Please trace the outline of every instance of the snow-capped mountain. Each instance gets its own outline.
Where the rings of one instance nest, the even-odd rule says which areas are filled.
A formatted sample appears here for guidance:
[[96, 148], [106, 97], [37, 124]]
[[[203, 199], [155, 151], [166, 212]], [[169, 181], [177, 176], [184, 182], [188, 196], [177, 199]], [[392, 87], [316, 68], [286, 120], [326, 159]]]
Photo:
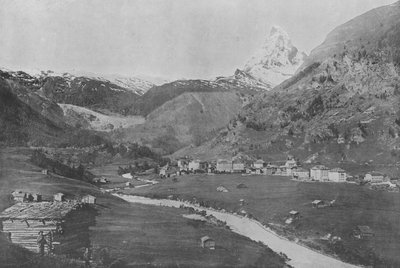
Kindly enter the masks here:
[[280, 26], [273, 26], [271, 30], [270, 34], [262, 48], [258, 50], [246, 64], [243, 70], [246, 73], [250, 75], [264, 84], [270, 89], [291, 77], [302, 64], [307, 55], [303, 52], [299, 51], [295, 46], [293, 46], [288, 34]]
[[112, 75], [108, 74], [102, 75], [104, 74], [99, 74], [88, 72], [82, 72], [74, 71], [68, 72], [61, 74], [50, 71], [45, 72], [41, 72], [42, 76], [44, 74], [47, 76], [58, 76], [66, 78], [85, 77], [96, 80], [100, 81], [109, 82], [122, 88], [128, 90], [132, 91], [138, 95], [142, 95], [155, 85], [155, 84], [147, 80], [134, 76]]
[[159, 77], [155, 77], [143, 75], [134, 75], [130, 76], [115, 74], [100, 74], [91, 72], [83, 71], [78, 71], [74, 70], [65, 72], [58, 72], [50, 70], [45, 71], [38, 69], [25, 69], [21, 71], [16, 72], [0, 66], [0, 69], [11, 74], [16, 77], [23, 78], [22, 75], [27, 73], [29, 77], [33, 79], [42, 79], [46, 77], [61, 77], [69, 81], [70, 81], [76, 78], [87, 78], [110, 83], [116, 85], [121, 88], [127, 90], [131, 91], [136, 94], [142, 95], [154, 86], [158, 86], [169, 82], [169, 80]]

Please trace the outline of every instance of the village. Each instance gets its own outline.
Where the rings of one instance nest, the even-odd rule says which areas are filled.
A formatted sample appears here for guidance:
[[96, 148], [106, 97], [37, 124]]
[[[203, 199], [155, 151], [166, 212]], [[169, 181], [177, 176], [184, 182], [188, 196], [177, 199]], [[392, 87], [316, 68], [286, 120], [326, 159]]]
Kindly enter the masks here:
[[[291, 156], [284, 161], [269, 163], [260, 159], [252, 161], [236, 159], [229, 160], [205, 161], [185, 157], [176, 160], [161, 168], [135, 173], [117, 174], [115, 169], [115, 176], [94, 172], [95, 176], [90, 183], [106, 196], [131, 195], [151, 196], [160, 200], [164, 198], [172, 201], [187, 202], [201, 208], [212, 208], [218, 211], [258, 222], [265, 228], [271, 228], [284, 236], [291, 236], [300, 241], [302, 237], [291, 233], [297, 232], [302, 223], [316, 217], [331, 219], [330, 213], [342, 211], [343, 198], [337, 195], [337, 190], [331, 191], [330, 187], [340, 186], [340, 192], [350, 187], [367, 188], [357, 186], [356, 179], [341, 168], [328, 168], [322, 165], [306, 168]], [[2, 233], [7, 235], [9, 241], [41, 255], [64, 255], [90, 259], [90, 253], [92, 249], [90, 230], [96, 223], [97, 198], [90, 194], [72, 195], [61, 191], [51, 195], [25, 189], [10, 191], [13, 205], [2, 212], [0, 216], [2, 223]], [[281, 183], [286, 187], [293, 188], [288, 193], [295, 191], [293, 187], [298, 184], [316, 185], [319, 190], [311, 196], [300, 194], [300, 206], [290, 201], [273, 204], [257, 201], [274, 196], [273, 190], [278, 190]], [[369, 222], [355, 219], [347, 224], [351, 234], [351, 241], [360, 241], [361, 245], [368, 244], [379, 232], [379, 228]], [[218, 250], [223, 242], [211, 232], [198, 233], [193, 246], [205, 250]], [[376, 172], [365, 173], [363, 181], [367, 186], [384, 185], [389, 182], [394, 184], [395, 180]], [[325, 241], [330, 247], [342, 243], [343, 235], [339, 230], [328, 230], [317, 236], [320, 241]], [[224, 223], [217, 221], [213, 218], [191, 210], [189, 214], [182, 217], [196, 221], [203, 221], [212, 226], [226, 228]], [[54, 180], [53, 172], [46, 169], [36, 171], [45, 179]], [[285, 193], [279, 199], [285, 200], [289, 194]], [[314, 229], [311, 227], [300, 232], [309, 232]], [[257, 213], [261, 208], [265, 213]], [[309, 244], [298, 242], [305, 246]]]
[[261, 159], [253, 161], [246, 161], [238, 159], [226, 160], [228, 159], [219, 159], [216, 161], [205, 161], [197, 159], [191, 159], [188, 157], [177, 159], [173, 165], [168, 164], [160, 169], [159, 174], [162, 178], [174, 176], [179, 176], [185, 174], [192, 174], [205, 173], [210, 175], [215, 174], [234, 174], [253, 175], [285, 176], [297, 180], [307, 182], [324, 182], [369, 184], [370, 188], [376, 190], [399, 191], [400, 181], [398, 178], [392, 178], [380, 172], [369, 172], [362, 175], [353, 176], [349, 174], [341, 168], [337, 167], [333, 168], [329, 168], [323, 165], [316, 165], [309, 168], [302, 167], [299, 162], [291, 156], [288, 156], [287, 160], [279, 163], [268, 163]]

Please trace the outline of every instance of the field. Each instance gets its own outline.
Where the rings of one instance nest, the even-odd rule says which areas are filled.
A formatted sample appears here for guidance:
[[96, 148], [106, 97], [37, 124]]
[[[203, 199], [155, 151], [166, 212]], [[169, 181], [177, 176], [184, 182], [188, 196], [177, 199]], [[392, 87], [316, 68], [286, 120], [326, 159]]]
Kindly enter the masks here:
[[[260, 221], [270, 226], [282, 234], [293, 239], [300, 238], [302, 242], [317, 249], [321, 249], [332, 254], [336, 254], [346, 261], [379, 267], [398, 267], [400, 263], [400, 211], [400, 197], [398, 193], [377, 192], [355, 184], [319, 183], [296, 182], [284, 177], [264, 176], [219, 175], [212, 176], [205, 175], [191, 175], [179, 177], [177, 183], [168, 178], [158, 185], [129, 190], [127, 193], [152, 197], [166, 197], [172, 195], [176, 198], [200, 202], [207, 206], [225, 209], [229, 211], [236, 212], [243, 210]], [[352, 235], [354, 228], [358, 225], [369, 225], [376, 235], [369, 239], [356, 240]], [[316, 209], [312, 207], [311, 202], [316, 199], [327, 201], [336, 200], [334, 206]], [[289, 225], [284, 224], [290, 210], [296, 210], [300, 212], [300, 219]], [[334, 244], [330, 243], [320, 238], [328, 234], [342, 238], [342, 242]], [[221, 185], [228, 189], [227, 193], [217, 192], [216, 188]], [[237, 185], [241, 183], [245, 184], [247, 188], [238, 189]], [[240, 204], [239, 199], [245, 199], [244, 205]]]
[[[0, 211], [13, 204], [9, 194], [14, 190], [18, 189], [34, 193], [38, 192], [43, 194], [45, 198], [50, 199], [51, 195], [57, 192], [67, 193], [67, 198], [73, 198], [88, 193], [97, 196], [97, 207], [100, 213], [96, 218], [96, 225], [91, 228], [91, 239], [94, 251], [93, 257], [96, 262], [100, 257], [99, 251], [104, 248], [108, 248], [110, 255], [110, 261], [119, 261], [121, 267], [161, 267], [260, 267], [283, 267], [285, 261], [279, 255], [273, 252], [267, 247], [231, 232], [225, 228], [184, 218], [182, 214], [188, 214], [187, 210], [149, 207], [142, 205], [130, 204], [108, 194], [103, 194], [96, 186], [65, 177], [41, 174], [41, 169], [28, 162], [31, 150], [24, 148], [2, 148], [1, 152], [0, 195]], [[6, 248], [0, 252], [0, 262], [11, 267], [20, 267], [23, 263], [27, 263], [32, 267], [78, 267], [63, 258], [46, 260], [46, 264], [32, 264], [32, 256], [21, 248], [9, 246], [4, 240], [0, 238], [0, 249]], [[200, 248], [200, 238], [206, 235], [216, 239], [216, 249], [212, 251]], [[112, 166], [98, 168], [105, 175], [113, 170]]]

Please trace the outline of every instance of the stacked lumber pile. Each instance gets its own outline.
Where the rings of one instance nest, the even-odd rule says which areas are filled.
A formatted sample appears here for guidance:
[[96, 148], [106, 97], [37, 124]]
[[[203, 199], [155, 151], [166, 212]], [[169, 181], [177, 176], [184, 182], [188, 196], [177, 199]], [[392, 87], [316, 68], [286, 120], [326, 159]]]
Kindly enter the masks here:
[[90, 246], [89, 233], [89, 227], [95, 224], [95, 210], [89, 205], [76, 202], [41, 202], [37, 203], [18, 203], [2, 212], [0, 215], [3, 227], [3, 232], [9, 233], [11, 242], [18, 244], [34, 252], [39, 253], [39, 247], [37, 241], [40, 230], [45, 236], [47, 243], [45, 248], [45, 252], [52, 252], [58, 254], [68, 253], [77, 249]]

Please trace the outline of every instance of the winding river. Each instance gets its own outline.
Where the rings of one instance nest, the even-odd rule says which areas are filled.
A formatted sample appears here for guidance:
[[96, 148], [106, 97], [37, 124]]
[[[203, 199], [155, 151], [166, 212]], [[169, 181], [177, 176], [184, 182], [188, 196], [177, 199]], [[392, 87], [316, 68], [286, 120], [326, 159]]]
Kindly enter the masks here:
[[213, 209], [201, 207], [188, 202], [163, 199], [154, 199], [143, 197], [130, 195], [114, 194], [116, 196], [129, 202], [150, 205], [172, 207], [178, 208], [182, 206], [191, 207], [197, 210], [203, 210], [207, 212], [207, 214], [212, 215], [218, 219], [225, 222], [231, 229], [234, 232], [247, 237], [255, 241], [259, 241], [266, 245], [274, 251], [285, 253], [290, 260], [288, 263], [294, 267], [299, 268], [323, 268], [344, 267], [342, 268], [359, 267], [354, 265], [343, 262], [335, 258], [313, 250], [282, 237], [262, 225], [257, 221], [244, 217], [225, 212], [218, 211]]

